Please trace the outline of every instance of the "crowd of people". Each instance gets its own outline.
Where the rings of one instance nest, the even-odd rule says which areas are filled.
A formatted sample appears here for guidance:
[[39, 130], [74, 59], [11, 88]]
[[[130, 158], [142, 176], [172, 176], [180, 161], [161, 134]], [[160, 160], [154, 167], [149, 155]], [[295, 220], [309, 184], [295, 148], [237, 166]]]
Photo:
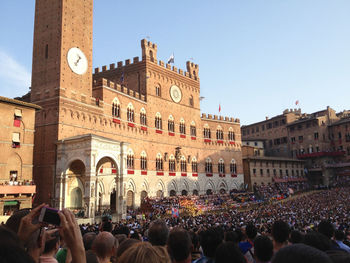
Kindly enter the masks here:
[[147, 217], [152, 217], [152, 215], [169, 215], [174, 207], [187, 214], [193, 216], [205, 213], [209, 211], [225, 211], [229, 209], [234, 209], [247, 206], [254, 203], [267, 202], [277, 200], [281, 200], [287, 198], [293, 194], [310, 190], [310, 185], [306, 182], [302, 181], [300, 182], [291, 182], [273, 183], [257, 185], [255, 184], [252, 192], [231, 190], [229, 193], [206, 195], [178, 196], [160, 197], [155, 197], [151, 198], [147, 197], [143, 200], [140, 208], [136, 210], [129, 209], [128, 214], [129, 218], [138, 214], [143, 214]]
[[255, 184], [253, 187], [254, 187], [254, 192], [256, 192], [258, 197], [258, 199], [265, 200], [278, 199], [284, 199], [291, 195], [292, 194], [305, 191], [312, 189], [311, 188], [310, 184], [306, 181], [297, 181], [295, 182], [287, 182], [262, 184], [260, 185]]
[[[232, 209], [209, 211], [196, 215], [179, 215], [178, 217], [166, 216], [160, 213], [143, 218], [132, 216], [119, 222], [113, 222], [109, 216], [103, 216], [101, 223], [78, 225], [73, 213], [65, 209], [59, 213], [61, 222], [59, 228], [38, 223], [37, 218], [43, 205], [31, 210], [21, 210], [12, 215], [4, 226], [0, 226], [0, 258], [8, 262], [152, 262], [193, 262], [197, 263], [214, 262], [254, 262], [258, 263], [267, 262], [279, 263], [300, 262], [350, 262], [350, 202], [349, 187], [344, 180], [341, 187], [311, 192], [291, 198], [273, 202], [266, 202], [248, 209]], [[196, 197], [195, 201], [200, 203], [218, 205], [245, 194], [232, 193], [223, 196], [219, 195]], [[180, 205], [187, 198], [169, 198], [169, 205]]]

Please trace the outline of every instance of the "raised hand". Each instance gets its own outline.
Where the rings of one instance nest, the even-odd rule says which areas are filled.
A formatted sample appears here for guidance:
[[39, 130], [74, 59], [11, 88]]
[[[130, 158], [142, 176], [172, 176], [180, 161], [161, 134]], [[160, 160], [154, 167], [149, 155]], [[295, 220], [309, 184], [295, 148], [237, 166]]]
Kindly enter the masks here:
[[60, 234], [66, 242], [67, 246], [71, 251], [72, 257], [72, 261], [81, 263], [79, 262], [85, 263], [86, 259], [84, 247], [81, 232], [74, 215], [72, 212], [66, 209], [61, 210], [63, 211], [58, 212], [61, 221], [60, 230]]

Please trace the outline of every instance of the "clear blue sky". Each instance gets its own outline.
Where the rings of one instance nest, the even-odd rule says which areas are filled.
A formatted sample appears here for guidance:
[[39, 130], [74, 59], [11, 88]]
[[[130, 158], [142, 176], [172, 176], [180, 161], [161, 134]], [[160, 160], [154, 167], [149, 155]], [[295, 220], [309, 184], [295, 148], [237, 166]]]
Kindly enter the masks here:
[[[219, 102], [221, 106], [221, 115], [240, 118], [242, 124], [247, 124], [280, 114], [284, 109], [295, 107], [295, 101], [299, 100], [303, 112], [312, 112], [323, 109], [328, 105], [337, 110], [350, 109], [350, 0], [227, 0], [223, 1], [203, 0], [158, 0], [142, 1], [94, 0], [94, 48], [93, 65], [96, 67], [141, 55], [140, 40], [149, 35], [150, 40], [158, 44], [158, 59], [166, 61], [173, 51], [175, 55], [175, 66], [185, 69], [185, 62], [190, 58], [199, 65], [201, 84], [201, 95], [205, 97], [201, 104], [201, 112], [218, 114]], [[0, 2], [0, 95], [11, 97], [19, 96], [27, 92], [30, 85], [34, 14], [34, 0], [13, 0]]]

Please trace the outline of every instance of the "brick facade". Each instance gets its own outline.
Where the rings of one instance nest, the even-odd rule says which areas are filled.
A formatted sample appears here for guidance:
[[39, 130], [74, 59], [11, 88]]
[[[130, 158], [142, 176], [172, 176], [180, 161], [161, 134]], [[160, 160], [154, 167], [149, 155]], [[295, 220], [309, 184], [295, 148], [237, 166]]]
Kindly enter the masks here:
[[32, 198], [36, 191], [36, 186], [32, 184], [34, 135], [34, 131], [35, 111], [41, 109], [38, 106], [20, 101], [3, 97], [0, 97], [0, 113], [1, 117], [0, 128], [0, 150], [2, 154], [0, 156], [0, 215], [9, 215], [14, 210], [18, 208], [29, 208], [32, 204]]
[[348, 175], [350, 150], [349, 142], [350, 142], [348, 123], [349, 119], [347, 112], [336, 113], [332, 108], [328, 107], [326, 109], [309, 114], [304, 113], [302, 114], [300, 109], [294, 110], [285, 110], [283, 114], [261, 122], [242, 127], [243, 140], [248, 140], [259, 139], [265, 141], [265, 151], [267, 156], [271, 156], [295, 158], [305, 161], [306, 173], [310, 181], [317, 184], [330, 184], [332, 180], [341, 175]]
[[[42, 0], [37, 0], [35, 20], [32, 87], [31, 100], [43, 108], [36, 116], [36, 129], [34, 163], [34, 178], [37, 183], [40, 200], [59, 207], [67, 206], [78, 208], [83, 207], [91, 218], [96, 208], [113, 204], [120, 214], [124, 213], [126, 206], [138, 205], [143, 195], [169, 195], [172, 189], [177, 194], [185, 193], [192, 194], [195, 190], [199, 193], [204, 193], [208, 190], [218, 192], [222, 189], [226, 191], [241, 187], [243, 182], [240, 124], [239, 119], [201, 114], [199, 101], [200, 93], [198, 65], [187, 62], [186, 71], [157, 60], [157, 45], [146, 40], [141, 41], [141, 57], [96, 69], [92, 75], [92, 0], [82, 2], [73, 0], [49, 4]], [[88, 71], [80, 75], [73, 72], [67, 62], [67, 53], [71, 47], [78, 47], [85, 54], [88, 65]], [[169, 162], [171, 158], [175, 158], [175, 171], [169, 171]], [[211, 173], [205, 171], [206, 162], [212, 162], [213, 169]], [[147, 160], [147, 169], [141, 169], [141, 159]], [[225, 164], [225, 173], [219, 172], [219, 162]], [[231, 162], [235, 162], [236, 168], [232, 174], [229, 168]], [[168, 126], [169, 120], [173, 121], [174, 130]], [[198, 168], [192, 171], [193, 163], [198, 163]], [[210, 139], [207, 132], [209, 128], [211, 132]], [[107, 156], [99, 156], [103, 152]], [[159, 167], [161, 161], [164, 167]], [[65, 152], [69, 148], [72, 152]]]

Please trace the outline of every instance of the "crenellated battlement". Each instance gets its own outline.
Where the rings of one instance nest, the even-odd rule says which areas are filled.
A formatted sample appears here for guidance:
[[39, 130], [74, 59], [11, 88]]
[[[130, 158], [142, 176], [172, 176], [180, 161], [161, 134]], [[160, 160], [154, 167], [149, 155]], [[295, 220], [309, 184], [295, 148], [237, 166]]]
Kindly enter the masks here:
[[98, 74], [98, 73], [110, 71], [115, 70], [123, 69], [127, 66], [133, 65], [138, 63], [140, 62], [139, 57], [135, 57], [134, 56], [132, 64], [130, 59], [126, 59], [124, 65], [123, 61], [121, 61], [117, 62], [117, 68], [115, 64], [115, 63], [110, 64], [109, 66], [105, 65], [104, 64], [101, 68], [99, 67], [95, 68], [94, 70], [94, 74]]
[[199, 70], [199, 66], [198, 65], [193, 63], [194, 62], [187, 61], [186, 64], [187, 70], [189, 73], [190, 77], [195, 78], [193, 79], [197, 79], [198, 77]]
[[98, 74], [101, 73], [115, 70], [120, 71], [126, 70], [130, 66], [146, 61], [152, 62], [157, 65], [161, 67], [176, 73], [181, 76], [189, 78], [194, 80], [199, 81], [198, 73], [199, 71], [199, 66], [187, 60], [186, 65], [187, 71], [182, 70], [184, 69], [179, 69], [175, 66], [171, 66], [171, 65], [160, 60], [158, 63], [157, 58], [157, 45], [145, 39], [141, 40], [142, 54], [142, 62], [139, 57], [134, 57], [131, 63], [131, 59], [126, 59], [125, 62], [121, 61], [117, 62], [117, 67], [115, 63], [113, 63], [108, 66], [104, 64], [102, 67], [98, 67], [94, 69], [94, 74]]
[[296, 109], [298, 108], [292, 109], [293, 108], [289, 109], [285, 109], [283, 112], [283, 114], [293, 113], [297, 114], [301, 114], [301, 108]]
[[[132, 63], [130, 59], [126, 59], [124, 64], [123, 61], [121, 61], [117, 62], [117, 68], [115, 64], [115, 63], [110, 64], [109, 66], [105, 65], [100, 68], [100, 67], [95, 68], [94, 70], [94, 74], [97, 74], [114, 70], [119, 70], [123, 71], [127, 66], [130, 66], [135, 64], [140, 63], [139, 57], [134, 57]], [[170, 64], [164, 63], [164, 61], [159, 61], [158, 64], [161, 67], [167, 69], [180, 75], [194, 80], [199, 81], [199, 78], [195, 75], [183, 70], [184, 69], [179, 69], [175, 66], [171, 66]], [[194, 64], [197, 68], [198, 70], [198, 65]]]
[[116, 90], [123, 93], [127, 95], [146, 102], [146, 99], [144, 95], [140, 94], [137, 92], [126, 87], [115, 83], [109, 80], [104, 78], [99, 78], [101, 79], [94, 80], [93, 85], [93, 89], [97, 88], [106, 87], [111, 89]]
[[202, 113], [201, 118], [203, 120], [215, 121], [219, 121], [231, 123], [240, 123], [240, 119], [239, 118], [227, 117], [226, 117], [215, 115], [210, 114]]
[[144, 47], [148, 47], [156, 50], [157, 49], [157, 45], [156, 44], [151, 42], [152, 41], [147, 41], [146, 39], [142, 39], [141, 42], [141, 46]]

